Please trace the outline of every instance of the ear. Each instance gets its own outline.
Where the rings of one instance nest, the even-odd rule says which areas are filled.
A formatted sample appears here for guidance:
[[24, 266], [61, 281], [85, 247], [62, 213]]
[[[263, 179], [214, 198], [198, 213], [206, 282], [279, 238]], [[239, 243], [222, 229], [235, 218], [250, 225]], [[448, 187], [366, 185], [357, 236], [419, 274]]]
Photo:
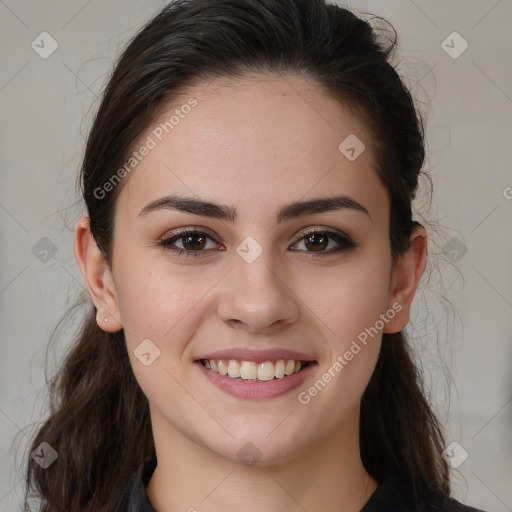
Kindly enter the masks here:
[[95, 241], [90, 229], [90, 217], [84, 216], [77, 223], [75, 227], [74, 246], [75, 257], [83, 277], [86, 283], [89, 294], [93, 302], [97, 309], [97, 322], [99, 327], [107, 332], [114, 332], [120, 330], [122, 327], [113, 276], [110, 268], [104, 258]]
[[420, 225], [416, 225], [410, 237], [410, 246], [405, 253], [399, 256], [392, 274], [390, 285], [390, 291], [388, 308], [395, 304], [394, 311], [398, 310], [397, 303], [401, 305], [401, 308], [392, 319], [389, 320], [383, 330], [386, 333], [395, 333], [404, 329], [408, 323], [410, 318], [410, 308], [419, 282], [426, 266], [427, 244], [427, 237], [425, 229]]

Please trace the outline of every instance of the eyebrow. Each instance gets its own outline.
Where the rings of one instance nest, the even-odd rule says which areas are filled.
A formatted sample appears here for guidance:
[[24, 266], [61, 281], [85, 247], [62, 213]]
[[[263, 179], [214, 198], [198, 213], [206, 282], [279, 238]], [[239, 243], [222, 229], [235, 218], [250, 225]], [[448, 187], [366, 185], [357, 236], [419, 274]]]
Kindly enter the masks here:
[[[137, 217], [143, 217], [152, 212], [163, 210], [175, 210], [232, 222], [235, 222], [237, 218], [237, 212], [236, 208], [200, 199], [175, 195], [170, 195], [158, 199], [147, 204], [139, 213]], [[360, 212], [368, 216], [371, 221], [371, 216], [366, 208], [354, 199], [346, 195], [339, 195], [337, 196], [292, 202], [283, 206], [278, 212], [277, 217], [277, 223], [281, 223], [296, 218], [310, 214], [316, 214], [348, 209]]]

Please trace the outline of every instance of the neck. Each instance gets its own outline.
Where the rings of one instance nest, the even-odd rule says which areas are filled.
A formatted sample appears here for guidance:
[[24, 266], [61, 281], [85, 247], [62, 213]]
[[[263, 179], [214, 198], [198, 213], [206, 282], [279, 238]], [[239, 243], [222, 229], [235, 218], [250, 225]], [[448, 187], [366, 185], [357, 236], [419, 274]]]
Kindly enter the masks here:
[[377, 484], [366, 471], [360, 458], [359, 445], [359, 411], [347, 423], [342, 430], [320, 444], [295, 457], [283, 457], [281, 461], [263, 464], [246, 465], [233, 462], [190, 440], [174, 429], [160, 416], [152, 411], [152, 419], [157, 459], [157, 466], [146, 489], [149, 500], [157, 512], [169, 512], [177, 510], [217, 512], [242, 508], [247, 512], [267, 511], [312, 512], [359, 512], [376, 489]]

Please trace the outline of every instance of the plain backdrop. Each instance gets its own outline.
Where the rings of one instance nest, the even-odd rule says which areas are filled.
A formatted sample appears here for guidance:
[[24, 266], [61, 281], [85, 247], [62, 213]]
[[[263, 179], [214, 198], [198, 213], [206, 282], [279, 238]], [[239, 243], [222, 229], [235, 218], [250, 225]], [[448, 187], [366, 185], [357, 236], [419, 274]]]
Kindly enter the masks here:
[[[425, 373], [425, 382], [448, 433], [456, 497], [461, 501], [494, 512], [512, 511], [512, 272], [512, 173], [511, 169], [512, 63], [511, 0], [462, 0], [444, 1], [382, 0], [345, 3], [356, 10], [386, 17], [400, 34], [396, 64], [425, 115], [429, 157], [425, 168], [431, 174], [435, 193], [430, 207], [425, 180], [416, 205], [419, 219], [434, 219], [441, 227], [428, 229], [430, 262], [415, 299], [413, 316], [407, 330]], [[103, 86], [116, 56], [134, 32], [166, 3], [161, 1], [81, 0], [24, 1], [0, 0], [0, 112], [0, 245], [1, 251], [0, 284], [0, 512], [18, 512], [23, 489], [23, 456], [33, 426], [43, 419], [45, 408], [45, 355], [52, 329], [83, 289], [83, 281], [74, 259], [72, 244], [74, 223], [84, 211], [75, 194], [75, 180], [87, 133]], [[72, 327], [69, 323], [57, 338], [49, 362], [50, 377], [60, 356], [71, 341]]]

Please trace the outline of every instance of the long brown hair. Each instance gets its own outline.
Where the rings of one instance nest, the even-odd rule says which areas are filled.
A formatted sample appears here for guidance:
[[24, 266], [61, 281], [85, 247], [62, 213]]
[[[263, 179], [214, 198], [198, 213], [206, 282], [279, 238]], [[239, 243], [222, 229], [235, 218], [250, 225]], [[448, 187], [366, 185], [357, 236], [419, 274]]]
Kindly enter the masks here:
[[[378, 34], [370, 22], [341, 7], [316, 0], [176, 0], [164, 8], [132, 39], [118, 60], [107, 85], [89, 135], [80, 173], [81, 191], [87, 207], [92, 233], [108, 264], [111, 265], [114, 205], [121, 186], [101, 195], [97, 191], [123, 166], [136, 144], [166, 104], [195, 80], [221, 76], [240, 77], [248, 73], [296, 73], [313, 80], [364, 119], [375, 143], [376, 172], [389, 194], [391, 207], [389, 233], [393, 262], [407, 249], [414, 225], [411, 203], [415, 196], [425, 157], [423, 126], [412, 97], [391, 63], [396, 47], [396, 32], [391, 28]], [[148, 403], [135, 379], [128, 358], [123, 331], [108, 334], [97, 326], [93, 302], [59, 371], [50, 383], [50, 413], [31, 444], [31, 451], [46, 441], [58, 452], [58, 458], [45, 470], [28, 457], [25, 504], [31, 493], [42, 500], [44, 512], [115, 512], [124, 485], [135, 468], [154, 451]], [[450, 492], [448, 465], [441, 455], [444, 445], [443, 433], [426, 397], [404, 333], [384, 334], [380, 355], [373, 375], [361, 400], [360, 449], [364, 467], [380, 483], [392, 472], [408, 478], [418, 503], [427, 496], [448, 497]]]

